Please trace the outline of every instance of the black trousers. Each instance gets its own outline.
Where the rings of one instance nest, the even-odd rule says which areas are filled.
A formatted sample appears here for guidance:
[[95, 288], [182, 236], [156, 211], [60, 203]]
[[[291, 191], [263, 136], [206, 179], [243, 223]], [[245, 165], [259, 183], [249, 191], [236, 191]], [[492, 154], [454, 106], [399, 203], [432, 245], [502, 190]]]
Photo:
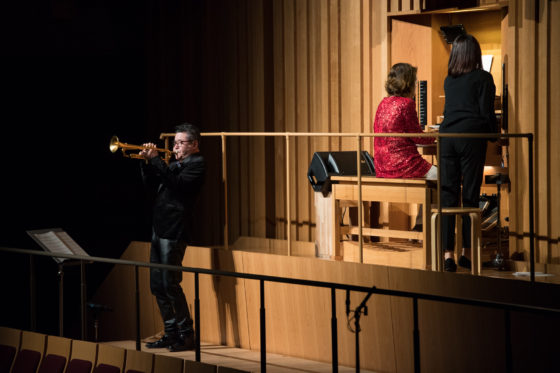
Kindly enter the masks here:
[[[462, 202], [462, 207], [479, 207], [480, 191], [485, 163], [487, 143], [487, 139], [441, 138], [440, 174], [441, 180], [441, 201], [442, 207], [460, 207]], [[455, 233], [455, 216], [447, 215], [442, 217], [442, 242], [443, 250], [454, 251]], [[463, 216], [462, 232], [463, 248], [471, 248], [470, 229], [471, 224], [469, 216]]]
[[[150, 268], [150, 284], [151, 292], [156, 298], [164, 324], [164, 329], [166, 334], [186, 333], [192, 330], [193, 321], [190, 315], [185, 296], [180, 284], [182, 277], [182, 271], [172, 271], [155, 268]], [[172, 240], [159, 237], [153, 232], [152, 236], [150, 256], [150, 262], [155, 263], [181, 266], [186, 247], [186, 242], [179, 240]]]

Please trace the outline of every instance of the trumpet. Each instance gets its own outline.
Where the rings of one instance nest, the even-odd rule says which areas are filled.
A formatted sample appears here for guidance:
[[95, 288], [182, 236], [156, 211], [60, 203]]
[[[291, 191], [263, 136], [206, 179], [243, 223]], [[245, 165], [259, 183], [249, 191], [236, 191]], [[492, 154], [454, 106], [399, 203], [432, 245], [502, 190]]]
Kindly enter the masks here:
[[168, 162], [171, 157], [172, 151], [168, 149], [160, 148], [152, 148], [139, 145], [134, 145], [120, 142], [117, 136], [113, 136], [110, 141], [109, 148], [112, 153], [115, 153], [120, 147], [124, 157], [134, 158], [139, 159], [145, 159], [138, 154], [130, 154], [126, 152], [129, 150], [136, 150], [153, 149], [159, 152], [165, 153], [165, 161]]

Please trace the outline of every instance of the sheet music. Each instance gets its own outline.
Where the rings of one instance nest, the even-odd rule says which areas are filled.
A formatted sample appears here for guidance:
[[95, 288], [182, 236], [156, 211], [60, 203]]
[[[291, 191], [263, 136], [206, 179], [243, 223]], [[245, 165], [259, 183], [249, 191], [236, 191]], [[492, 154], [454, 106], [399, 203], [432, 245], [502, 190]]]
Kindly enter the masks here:
[[[53, 253], [58, 253], [72, 255], [79, 255], [88, 256], [88, 254], [64, 231], [56, 229], [57, 230], [28, 231], [29, 233], [36, 242], [46, 250]], [[59, 263], [60, 263], [70, 258], [63, 258], [53, 257], [53, 259]]]
[[490, 72], [493, 59], [493, 55], [482, 55], [482, 62], [483, 68], [485, 71]]
[[66, 244], [73, 253], [77, 255], [89, 256], [68, 234], [64, 231], [60, 232], [57, 232], [56, 235], [64, 244]]

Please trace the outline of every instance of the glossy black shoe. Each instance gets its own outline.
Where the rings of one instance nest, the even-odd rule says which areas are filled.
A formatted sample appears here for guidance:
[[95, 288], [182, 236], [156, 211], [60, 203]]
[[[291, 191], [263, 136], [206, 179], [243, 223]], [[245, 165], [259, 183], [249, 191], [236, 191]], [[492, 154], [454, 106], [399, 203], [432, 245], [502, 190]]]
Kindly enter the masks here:
[[191, 331], [186, 333], [180, 333], [176, 341], [171, 345], [167, 348], [171, 352], [176, 352], [181, 351], [194, 350], [195, 348], [194, 333], [195, 332]]
[[456, 272], [457, 268], [457, 266], [454, 260], [455, 259], [449, 258], [444, 260], [444, 271], [447, 272]]
[[471, 269], [471, 261], [467, 258], [465, 256], [461, 255], [458, 261], [458, 265], [464, 268]]
[[164, 334], [164, 336], [160, 339], [156, 341], [146, 343], [146, 347], [151, 349], [154, 348], [165, 348], [171, 346], [175, 343], [177, 342], [177, 336], [175, 335], [168, 334]]

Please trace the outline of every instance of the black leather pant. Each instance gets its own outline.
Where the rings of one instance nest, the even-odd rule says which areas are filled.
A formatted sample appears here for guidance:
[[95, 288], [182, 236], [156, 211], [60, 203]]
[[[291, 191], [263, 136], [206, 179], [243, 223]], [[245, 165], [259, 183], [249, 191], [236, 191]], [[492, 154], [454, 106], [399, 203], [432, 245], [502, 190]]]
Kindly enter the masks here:
[[[462, 202], [462, 207], [479, 207], [480, 191], [485, 163], [487, 143], [487, 139], [445, 138], [441, 138], [441, 201], [442, 207], [460, 207]], [[442, 245], [444, 250], [453, 251], [455, 238], [455, 215], [445, 215], [442, 219]], [[471, 248], [470, 217], [463, 216], [462, 232], [463, 248]]]
[[[182, 271], [172, 271], [155, 268], [150, 268], [150, 284], [151, 292], [156, 298], [164, 324], [164, 329], [166, 334], [182, 333], [192, 331], [193, 322], [191, 318], [185, 296], [180, 284], [182, 277]], [[150, 262], [155, 263], [181, 266], [186, 247], [186, 242], [179, 240], [173, 240], [161, 238], [152, 232], [152, 238], [150, 256]]]

